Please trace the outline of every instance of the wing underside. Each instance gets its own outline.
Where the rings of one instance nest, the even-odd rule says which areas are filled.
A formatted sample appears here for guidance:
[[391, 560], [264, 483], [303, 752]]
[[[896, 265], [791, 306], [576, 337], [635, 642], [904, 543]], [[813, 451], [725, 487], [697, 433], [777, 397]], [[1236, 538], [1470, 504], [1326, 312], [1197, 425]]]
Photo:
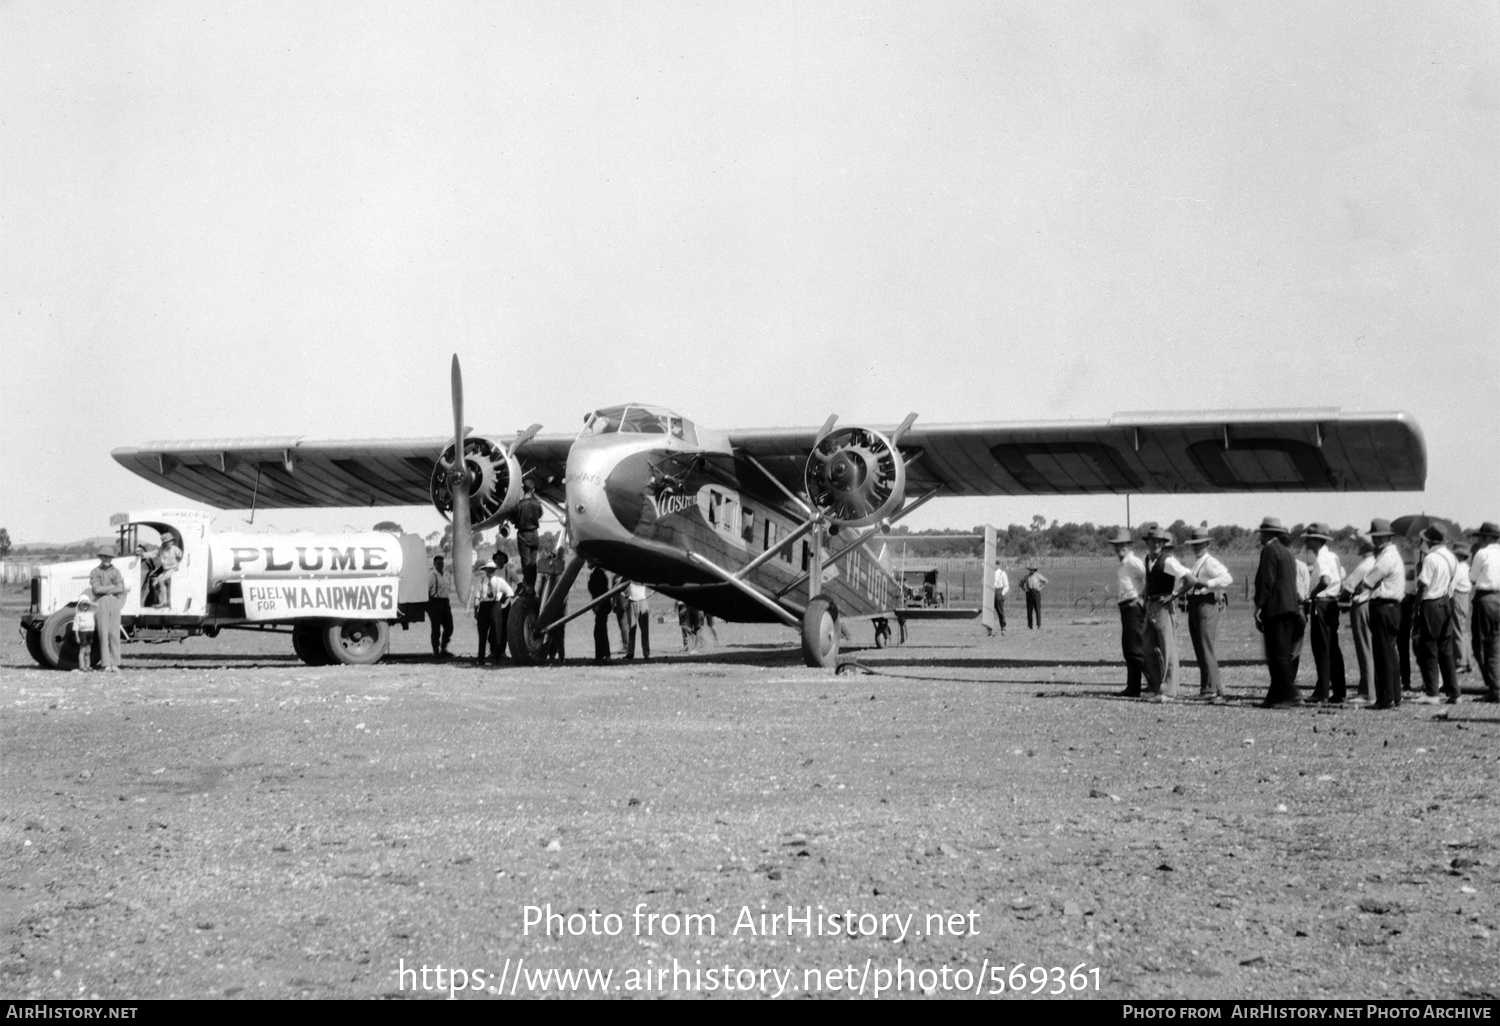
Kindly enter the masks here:
[[[429, 484], [434, 465], [450, 437], [339, 441], [310, 441], [292, 437], [149, 443], [143, 446], [117, 449], [111, 454], [122, 466], [168, 490], [219, 509], [425, 505], [430, 504]], [[519, 449], [518, 457], [545, 497], [561, 499], [567, 450], [573, 436], [536, 436]], [[508, 439], [496, 435], [492, 440], [503, 446]]]
[[[908, 455], [908, 495], [939, 489], [943, 495], [961, 496], [1346, 491], [1421, 491], [1426, 476], [1425, 446], [1417, 424], [1403, 413], [1347, 414], [1335, 409], [1119, 414], [1107, 420], [915, 426], [901, 438], [900, 447]], [[816, 428], [727, 432], [734, 448], [757, 459], [788, 487], [800, 488], [805, 458], [816, 437]], [[889, 435], [894, 427], [876, 427]]]

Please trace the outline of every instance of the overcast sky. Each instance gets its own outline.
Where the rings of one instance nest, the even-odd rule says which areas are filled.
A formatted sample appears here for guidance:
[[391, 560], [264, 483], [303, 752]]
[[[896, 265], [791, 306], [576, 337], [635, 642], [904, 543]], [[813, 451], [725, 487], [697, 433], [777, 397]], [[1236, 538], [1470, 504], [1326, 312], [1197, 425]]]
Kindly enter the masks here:
[[[534, 421], [569, 431], [593, 407], [641, 398], [721, 428], [820, 423], [829, 415], [891, 423], [915, 409], [925, 422], [1104, 417], [1121, 410], [1320, 406], [1413, 413], [1427, 438], [1427, 493], [1134, 498], [1133, 519], [1254, 523], [1264, 514], [1347, 523], [1428, 509], [1469, 523], [1500, 517], [1500, 7], [1495, 2], [1365, 3], [420, 3], [21, 3], [0, 4], [0, 522], [19, 543], [103, 534], [110, 512], [182, 502], [116, 465], [109, 450], [150, 440], [287, 435], [333, 438], [433, 435], [449, 430], [448, 356], [461, 354], [475, 428], [507, 433]], [[910, 521], [917, 527], [1057, 520], [1124, 521], [1122, 498], [936, 501]], [[366, 528], [387, 511], [261, 512], [257, 525]], [[442, 523], [435, 511], [401, 509], [394, 518], [425, 532]]]

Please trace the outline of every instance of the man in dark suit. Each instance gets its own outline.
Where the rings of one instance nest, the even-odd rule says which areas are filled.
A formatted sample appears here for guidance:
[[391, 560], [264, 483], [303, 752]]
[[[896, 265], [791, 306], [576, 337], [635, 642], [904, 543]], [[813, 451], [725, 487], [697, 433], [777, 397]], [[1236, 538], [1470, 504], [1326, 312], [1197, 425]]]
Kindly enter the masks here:
[[1303, 704], [1296, 688], [1295, 646], [1303, 627], [1297, 584], [1296, 560], [1286, 543], [1287, 533], [1279, 518], [1265, 517], [1259, 529], [1262, 548], [1255, 584], [1255, 623], [1264, 636], [1270, 687], [1261, 707], [1276, 708]]

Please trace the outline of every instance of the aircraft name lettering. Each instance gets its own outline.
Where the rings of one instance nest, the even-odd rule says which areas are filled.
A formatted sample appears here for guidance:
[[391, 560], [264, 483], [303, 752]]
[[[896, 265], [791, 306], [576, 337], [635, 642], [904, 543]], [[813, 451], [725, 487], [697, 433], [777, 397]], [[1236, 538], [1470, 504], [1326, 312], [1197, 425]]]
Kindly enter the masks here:
[[673, 494], [661, 496], [655, 496], [652, 501], [659, 519], [685, 510], [694, 508], [698, 505], [696, 496]]

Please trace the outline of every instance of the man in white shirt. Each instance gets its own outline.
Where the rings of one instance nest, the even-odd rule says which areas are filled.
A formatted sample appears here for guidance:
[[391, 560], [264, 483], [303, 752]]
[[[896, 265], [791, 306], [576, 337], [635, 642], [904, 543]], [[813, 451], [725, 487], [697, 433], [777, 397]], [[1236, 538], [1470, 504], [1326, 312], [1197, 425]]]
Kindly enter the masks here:
[[[1005, 632], [1007, 624], [1005, 613], [1005, 599], [1010, 589], [1009, 577], [1003, 567], [996, 565], [993, 581], [993, 604], [1001, 635]], [[989, 636], [993, 636], [996, 632], [986, 625]]]
[[[1453, 652], [1453, 625], [1451, 599], [1458, 562], [1446, 544], [1446, 532], [1439, 524], [1425, 528], [1421, 535], [1424, 551], [1417, 579], [1418, 603], [1414, 626], [1414, 645], [1425, 693], [1414, 700], [1420, 704], [1457, 703], [1459, 698]], [[1440, 679], [1442, 698], [1438, 697]]]
[[1175, 604], [1182, 579], [1191, 577], [1191, 572], [1166, 550], [1175, 544], [1171, 535], [1161, 528], [1155, 528], [1147, 538], [1146, 582], [1145, 655], [1146, 677], [1145, 698], [1149, 701], [1166, 702], [1175, 698], [1180, 674], [1180, 665], [1175, 638]]
[[1191, 570], [1187, 595], [1189, 631], [1200, 675], [1200, 697], [1219, 703], [1224, 702], [1224, 692], [1216, 656], [1216, 642], [1220, 605], [1226, 590], [1233, 582], [1232, 576], [1225, 566], [1208, 551], [1211, 541], [1209, 530], [1201, 526], [1193, 528], [1187, 542], [1197, 557]]
[[1338, 597], [1343, 578], [1342, 565], [1337, 555], [1328, 544], [1331, 534], [1327, 523], [1314, 522], [1305, 529], [1303, 537], [1306, 548], [1314, 556], [1310, 571], [1309, 604], [1309, 629], [1317, 676], [1311, 702], [1341, 704], [1346, 700], [1347, 684], [1345, 666], [1338, 638], [1339, 605]]
[[1472, 596], [1472, 586], [1468, 561], [1472, 549], [1467, 543], [1459, 541], [1451, 547], [1457, 562], [1452, 598], [1452, 607], [1455, 631], [1455, 666], [1459, 674], [1472, 673], [1474, 669], [1471, 653], [1471, 636], [1470, 631]]
[[1117, 597], [1121, 621], [1121, 646], [1127, 670], [1127, 684], [1120, 697], [1141, 697], [1145, 665], [1144, 647], [1146, 570], [1143, 562], [1130, 548], [1132, 537], [1127, 529], [1121, 528], [1107, 540], [1114, 548], [1120, 563], [1117, 573]]
[[1485, 522], [1470, 534], [1476, 541], [1470, 564], [1470, 578], [1473, 589], [1473, 652], [1486, 688], [1485, 702], [1500, 703], [1500, 527], [1494, 522]]
[[1363, 703], [1373, 701], [1373, 645], [1370, 623], [1370, 591], [1357, 591], [1358, 584], [1375, 568], [1375, 544], [1367, 534], [1357, 534], [1356, 539], [1359, 546], [1361, 559], [1353, 570], [1347, 575], [1341, 588], [1350, 603], [1349, 630], [1353, 643], [1360, 676], [1356, 701]]

